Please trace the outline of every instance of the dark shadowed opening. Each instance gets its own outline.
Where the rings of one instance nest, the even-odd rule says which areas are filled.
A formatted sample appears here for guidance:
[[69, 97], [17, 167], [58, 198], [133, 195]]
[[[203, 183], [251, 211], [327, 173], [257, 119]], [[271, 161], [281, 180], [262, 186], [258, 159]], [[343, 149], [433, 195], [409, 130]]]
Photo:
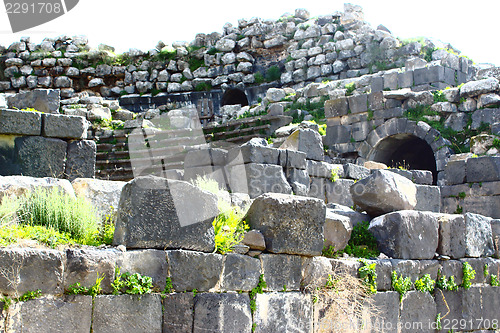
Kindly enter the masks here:
[[383, 163], [391, 167], [397, 167], [401, 166], [407, 169], [420, 170], [428, 170], [432, 172], [433, 176], [433, 183], [437, 184], [437, 172], [436, 163], [433, 150], [425, 141], [415, 136], [407, 134], [400, 134], [388, 137], [377, 144], [377, 145], [371, 153], [369, 159], [374, 161]]
[[225, 92], [222, 98], [221, 106], [230, 105], [235, 105], [239, 104], [242, 106], [247, 106], [249, 105], [247, 97], [245, 93], [239, 89], [233, 88]]

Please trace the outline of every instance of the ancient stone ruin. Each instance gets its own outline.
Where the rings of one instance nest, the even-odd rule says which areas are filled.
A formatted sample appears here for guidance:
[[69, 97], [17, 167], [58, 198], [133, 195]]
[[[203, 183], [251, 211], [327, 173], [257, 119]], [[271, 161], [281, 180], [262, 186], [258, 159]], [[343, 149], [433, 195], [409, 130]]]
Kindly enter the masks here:
[[[382, 25], [375, 29], [364, 21], [361, 7], [345, 3], [344, 11], [313, 18], [304, 8], [270, 22], [255, 18], [224, 25], [222, 33], [198, 34], [191, 43], [159, 44], [147, 53], [133, 49], [117, 56], [110, 45], [91, 50], [85, 37], [57, 37], [35, 45], [25, 38], [0, 51], [0, 332], [486, 332], [500, 329], [500, 69], [474, 63], [451, 46], [426, 39], [401, 41]], [[90, 204], [101, 228], [77, 244], [58, 233], [45, 238], [32, 228], [30, 238], [19, 234], [29, 210], [15, 200], [50, 191], [63, 194], [70, 201], [79, 198]], [[112, 232], [109, 241], [95, 241], [107, 232]]]

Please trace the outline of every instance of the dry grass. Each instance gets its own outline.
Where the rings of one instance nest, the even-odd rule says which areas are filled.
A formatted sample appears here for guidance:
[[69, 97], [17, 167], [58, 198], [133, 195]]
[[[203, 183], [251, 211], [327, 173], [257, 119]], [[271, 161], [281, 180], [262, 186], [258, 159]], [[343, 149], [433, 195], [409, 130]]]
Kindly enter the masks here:
[[345, 273], [338, 273], [329, 276], [326, 285], [313, 291], [315, 301], [314, 318], [316, 332], [325, 333], [378, 332], [373, 325], [379, 316], [371, 297], [369, 288], [363, 284], [362, 280]]

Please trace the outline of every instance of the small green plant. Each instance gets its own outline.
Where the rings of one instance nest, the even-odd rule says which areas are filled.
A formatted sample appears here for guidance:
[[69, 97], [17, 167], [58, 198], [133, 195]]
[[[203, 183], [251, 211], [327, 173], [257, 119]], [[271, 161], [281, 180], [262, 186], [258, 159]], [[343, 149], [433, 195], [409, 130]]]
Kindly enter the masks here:
[[458, 198], [463, 199], [467, 198], [466, 197], [466, 193], [465, 192], [461, 192], [458, 194]]
[[331, 175], [330, 179], [332, 183], [335, 183], [338, 179], [339, 181], [339, 176], [336, 169], [332, 169], [331, 171]]
[[196, 296], [198, 292], [196, 288], [195, 287], [192, 291], [193, 298], [196, 297]]
[[369, 108], [367, 112], [368, 114], [367, 120], [369, 121], [373, 120], [374, 116], [374, 112], [370, 109]]
[[335, 251], [334, 246], [328, 246], [327, 248], [326, 244], [323, 248], [322, 253], [322, 255], [328, 258], [334, 258], [335, 256]]
[[348, 254], [355, 257], [368, 259], [373, 257], [377, 257], [380, 253], [378, 250], [376, 240], [372, 233], [368, 229], [370, 223], [368, 221], [364, 221], [354, 226], [351, 235], [351, 237], [346, 247], [343, 251], [339, 251], [337, 254], [347, 253]]
[[433, 293], [436, 282], [432, 278], [431, 280], [430, 274], [425, 274], [424, 276], [419, 279], [416, 280], [414, 284], [415, 285], [415, 289], [421, 292], [426, 292]]
[[258, 72], [254, 74], [254, 81], [256, 84], [260, 84], [264, 83], [265, 80], [263, 75], [261, 74], [263, 73]]
[[281, 76], [281, 70], [276, 66], [271, 66], [266, 72], [266, 80], [269, 82], [271, 82], [279, 80]]
[[497, 287], [500, 286], [500, 284], [499, 277], [496, 275], [492, 274], [491, 276], [490, 274], [490, 285], [493, 286]]
[[436, 283], [436, 288], [447, 291], [454, 291], [458, 290], [458, 286], [455, 282], [455, 279], [453, 275], [448, 278], [444, 275], [441, 274], [441, 271], [438, 272], [438, 277]]
[[442, 328], [442, 324], [441, 319], [442, 321], [441, 313], [438, 313], [436, 317], [436, 322], [435, 320], [437, 330], [441, 330]]
[[461, 206], [457, 204], [457, 207], [454, 213], [455, 214], [462, 214], [463, 212], [463, 207], [461, 207]]
[[267, 285], [264, 279], [264, 275], [262, 273], [259, 277], [259, 280], [257, 286], [255, 287], [249, 292], [250, 304], [251, 313], [253, 314], [255, 312], [256, 308], [256, 295], [258, 294], [262, 294], [264, 290], [264, 288], [267, 288]]
[[212, 88], [211, 84], [206, 82], [201, 82], [195, 86], [195, 91], [210, 91]]
[[286, 284], [284, 284], [282, 290], [282, 292], [286, 292], [287, 291], [287, 287]]
[[471, 281], [475, 278], [476, 272], [468, 262], [464, 262], [462, 267], [463, 273], [463, 281], [461, 286], [466, 290], [470, 288], [472, 284]]
[[38, 289], [34, 291], [28, 291], [18, 298], [17, 301], [21, 302], [25, 302], [29, 300], [35, 299], [41, 296], [42, 293], [40, 289]]
[[362, 263], [362, 265], [359, 269], [359, 273], [360, 277], [365, 285], [369, 288], [369, 292], [374, 295], [377, 291], [377, 279], [376, 266], [376, 262], [370, 263], [363, 259], [358, 260]]
[[214, 55], [218, 52], [216, 48], [215, 47], [211, 47], [207, 52], [207, 54], [212, 55]]
[[12, 298], [11, 298], [7, 296], [3, 296], [0, 298], [0, 302], [4, 303], [3, 304], [3, 310], [6, 311], [7, 311], [12, 304], [13, 301]]
[[394, 290], [398, 292], [400, 296], [400, 300], [402, 300], [402, 298], [406, 293], [407, 292], [412, 289], [413, 285], [413, 284], [410, 278], [408, 277], [403, 278], [403, 275], [399, 276], [396, 272], [397, 271], [392, 271], [391, 275], [392, 287]]
[[345, 85], [346, 93], [347, 96], [351, 96], [354, 91], [356, 88], [355, 83], [353, 82], [351, 83], [349, 83]]
[[432, 91], [434, 101], [435, 103], [442, 102], [446, 102], [448, 101], [445, 96], [443, 92], [444, 91], [434, 91], [433, 93]]
[[252, 332], [255, 332], [257, 325], [258, 324], [254, 323], [252, 325]]
[[174, 291], [174, 290], [172, 282], [171, 277], [168, 276], [166, 279], [166, 283], [165, 288], [163, 293], [166, 294], [175, 292]]
[[69, 286], [67, 292], [68, 294], [73, 295], [81, 294], [84, 295], [89, 295], [93, 297], [97, 296], [98, 294], [102, 293], [102, 290], [101, 283], [104, 278], [104, 275], [100, 277], [98, 272], [97, 274], [97, 278], [95, 284], [93, 285], [89, 288], [83, 286], [78, 282]]
[[116, 295], [121, 292], [126, 294], [135, 295], [139, 295], [151, 293], [153, 287], [152, 282], [152, 278], [148, 276], [143, 276], [138, 273], [131, 274], [127, 272], [120, 274], [120, 268], [116, 266], [115, 271], [115, 279], [111, 285], [113, 290], [113, 294]]

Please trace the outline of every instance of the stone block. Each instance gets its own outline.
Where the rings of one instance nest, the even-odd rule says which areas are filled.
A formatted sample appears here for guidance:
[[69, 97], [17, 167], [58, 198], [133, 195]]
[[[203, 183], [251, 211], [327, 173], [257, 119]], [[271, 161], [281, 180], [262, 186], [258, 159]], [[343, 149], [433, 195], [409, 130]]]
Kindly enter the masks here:
[[338, 178], [344, 178], [344, 169], [342, 165], [338, 164], [330, 164], [330, 163], [307, 160], [307, 171], [310, 176], [315, 177], [320, 177], [330, 179], [332, 176], [332, 170], [336, 174]]
[[404, 295], [401, 301], [400, 324], [402, 328], [400, 332], [427, 332], [431, 333], [435, 332], [435, 322], [437, 313], [436, 310], [436, 304], [431, 294], [426, 292], [425, 293], [417, 291], [410, 291]]
[[291, 186], [294, 194], [304, 196], [308, 196], [310, 188], [310, 180], [309, 175], [306, 170], [297, 169], [291, 168], [293, 169], [286, 169], [287, 173], [287, 179]]
[[28, 291], [41, 290], [43, 294], [62, 294], [64, 290], [63, 280], [64, 260], [63, 256], [60, 251], [52, 250], [44, 250], [24, 248], [2, 248], [0, 251], [0, 267], [5, 271], [0, 276], [0, 291], [4, 294], [8, 295], [23, 294]]
[[320, 199], [321, 200], [325, 200], [325, 184], [326, 180], [324, 178], [312, 177], [310, 179], [310, 186], [308, 196], [314, 198]]
[[244, 255], [230, 253], [226, 255], [224, 263], [224, 272], [222, 280], [222, 289], [226, 291], [249, 291], [257, 286], [261, 272], [261, 264], [259, 259], [254, 258]]
[[393, 268], [391, 260], [385, 259], [381, 260], [375, 260], [376, 265], [377, 281], [377, 291], [388, 291], [392, 290], [392, 282], [391, 275]]
[[331, 209], [327, 209], [326, 214], [326, 219], [324, 228], [325, 240], [325, 247], [329, 247], [332, 246], [336, 251], [343, 250], [346, 246], [351, 237], [351, 233], [353, 229], [350, 218], [342, 215], [336, 214]]
[[43, 124], [42, 135], [48, 137], [53, 137], [69, 139], [85, 139], [87, 136], [88, 122], [84, 117], [76, 116], [72, 116], [57, 114], [43, 114]]
[[416, 207], [415, 205], [415, 210], [424, 211], [428, 211], [438, 213], [441, 211], [441, 194], [439, 186], [421, 185], [415, 185], [417, 190], [416, 194], [417, 202]]
[[312, 319], [313, 317], [312, 302], [310, 296], [297, 292], [290, 292], [288, 293], [273, 293], [257, 294], [256, 301], [256, 309], [253, 316], [256, 333], [292, 332], [310, 332], [313, 327]]
[[465, 219], [465, 244], [466, 246], [465, 257], [484, 257], [494, 255], [494, 248], [490, 218], [480, 215], [471, 213], [467, 213], [464, 215]]
[[262, 194], [270, 192], [275, 193], [281, 193], [292, 194], [292, 189], [287, 181], [282, 167], [277, 165], [251, 163], [249, 164], [233, 166], [229, 168], [229, 178], [232, 192], [248, 193], [252, 199], [257, 197]]
[[372, 220], [368, 229], [375, 235], [379, 249], [385, 254], [393, 258], [408, 259], [432, 259], [438, 246], [438, 214], [426, 212], [410, 211], [409, 210], [395, 212], [380, 216]]
[[499, 80], [493, 77], [490, 77], [485, 79], [467, 82], [460, 89], [460, 95], [464, 97], [472, 97], [491, 92], [495, 92], [499, 87]]
[[352, 114], [353, 113], [359, 113], [366, 112], [368, 109], [368, 98], [366, 94], [362, 94], [360, 95], [349, 96], [348, 98], [349, 108]]
[[227, 151], [222, 149], [213, 148], [209, 149], [192, 150], [188, 152], [185, 158], [184, 163], [185, 168], [195, 167], [200, 166], [207, 166], [212, 165], [222, 166], [226, 165]]
[[411, 171], [403, 169], [395, 168], [388, 168], [387, 171], [389, 171], [399, 175], [406, 178], [410, 180], [412, 180], [412, 175]]
[[346, 97], [343, 97], [335, 99], [326, 101], [325, 104], [325, 117], [327, 118], [331, 118], [343, 116], [348, 114], [349, 107], [348, 106], [348, 101]]
[[[21, 303], [18, 315], [19, 321], [13, 319], [14, 325], [10, 329], [14, 332], [41, 332], [39, 333], [64, 332], [86, 333], [91, 330], [92, 310], [92, 296], [66, 296], [61, 298], [44, 297], [27, 301], [28, 302]], [[3, 326], [1, 329], [3, 333]]]
[[295, 254], [309, 256], [320, 255], [322, 250], [324, 237], [323, 231], [326, 210], [324, 202], [318, 199], [287, 195], [286, 194], [266, 193], [256, 198], [252, 204], [245, 218], [251, 228], [260, 230], [265, 237], [267, 250], [274, 253], [280, 253]]
[[177, 333], [192, 332], [193, 328], [194, 312], [194, 307], [195, 299], [191, 293], [178, 293], [176, 294], [168, 294], [164, 296], [163, 303], [164, 314], [163, 319], [163, 331], [168, 332]]
[[287, 149], [306, 153], [306, 158], [312, 160], [323, 161], [324, 157], [324, 150], [322, 138], [320, 134], [316, 131], [312, 129], [309, 128], [305, 129], [298, 129], [291, 134], [280, 147], [282, 149]]
[[279, 163], [282, 167], [287, 168], [292, 168], [299, 169], [303, 170], [306, 169], [306, 153], [300, 151], [286, 150], [280, 150], [279, 161]]
[[344, 177], [349, 179], [360, 180], [369, 176], [370, 176], [370, 170], [362, 166], [350, 163], [346, 163], [345, 165], [344, 163]]
[[350, 258], [352, 259], [330, 259], [330, 260], [334, 274], [347, 275], [345, 274], [358, 278], [359, 276], [359, 268], [361, 267], [361, 263], [357, 260]]
[[0, 200], [5, 195], [9, 195], [20, 196], [37, 188], [49, 190], [56, 190], [75, 198], [75, 193], [69, 181], [64, 179], [48, 178], [37, 178], [25, 176], [6, 176], [4, 177], [0, 177]]
[[387, 89], [394, 90], [398, 89], [398, 73], [396, 72], [387, 72], [383, 74], [384, 82], [384, 89]]
[[430, 67], [420, 68], [414, 70], [414, 84], [419, 85], [437, 82], [442, 82], [445, 78], [444, 67], [440, 66], [434, 66]]
[[406, 72], [399, 73], [398, 76], [398, 88], [411, 88], [413, 85], [413, 71], [404, 71]]
[[94, 178], [95, 174], [96, 156], [97, 147], [95, 141], [91, 140], [82, 140], [78, 141], [73, 141], [68, 144], [67, 149], [67, 159], [65, 169], [66, 176], [71, 182], [77, 178]]
[[342, 205], [333, 203], [328, 203], [327, 208], [330, 209], [336, 214], [348, 217], [350, 220], [352, 225], [355, 226], [359, 223], [366, 221], [370, 221], [371, 219], [369, 215], [365, 213], [360, 213], [354, 210], [347, 206]]
[[136, 178], [123, 187], [114, 237], [114, 244], [121, 244], [131, 248], [180, 248], [210, 252], [214, 250], [214, 233], [212, 223], [214, 217], [218, 215], [217, 196], [202, 190], [186, 182], [172, 180], [151, 176]]
[[144, 295], [99, 295], [95, 297], [94, 302], [92, 327], [94, 333], [107, 332], [158, 332], [162, 332], [162, 306], [160, 294], [146, 294]]
[[26, 137], [19, 137], [15, 139], [15, 143], [16, 159], [14, 163], [18, 166], [19, 173], [25, 176], [40, 177], [47, 177], [62, 178], [65, 170], [65, 163], [67, 147], [67, 143], [63, 140], [51, 138], [46, 138], [35, 136], [30, 136]]
[[347, 143], [350, 142], [351, 136], [351, 126], [349, 125], [333, 125], [327, 127], [325, 140], [325, 144], [329, 146], [333, 144], [343, 143]]
[[439, 239], [438, 252], [439, 254], [448, 256], [454, 259], [464, 258], [466, 248], [465, 235], [465, 218], [461, 215], [455, 215], [443, 214], [438, 218], [439, 226]]
[[350, 179], [339, 179], [334, 182], [330, 180], [326, 180], [326, 187], [325, 185], [326, 197], [327, 203], [329, 204], [333, 203], [349, 207], [352, 207], [354, 204], [350, 191], [350, 187], [356, 182]]
[[47, 113], [58, 113], [60, 105], [60, 92], [58, 89], [54, 90], [50, 89], [35, 89], [35, 90], [18, 93], [7, 98], [9, 108], [25, 109], [29, 108], [33, 108], [40, 112]]
[[0, 110], [0, 134], [8, 134], [31, 135], [41, 135], [41, 120], [42, 114], [38, 112], [31, 112], [8, 110]]
[[374, 170], [370, 176], [359, 181], [352, 186], [350, 190], [354, 203], [362, 209], [366, 211], [370, 216], [378, 216], [390, 212], [408, 209], [414, 209], [417, 203], [416, 194], [416, 186], [409, 180], [405, 178], [387, 170]]
[[313, 290], [313, 288], [325, 286], [329, 274], [333, 273], [332, 269], [332, 265], [329, 259], [325, 257], [321, 256], [316, 257], [308, 258], [303, 261], [303, 269], [302, 274], [303, 278], [301, 282], [302, 283], [302, 287], [308, 290]]
[[383, 92], [379, 91], [380, 92], [373, 92], [370, 94], [368, 96], [369, 109], [373, 111], [380, 110], [384, 109], [384, 99]]
[[78, 283], [85, 287], [89, 288], [95, 284], [98, 277], [102, 277], [101, 285], [103, 292], [110, 294], [112, 291], [111, 284], [115, 277], [115, 263], [118, 253], [114, 251], [104, 250], [105, 251], [86, 249], [68, 249], [66, 252], [66, 261], [64, 271], [64, 290], [68, 290], [69, 286]]
[[185, 167], [184, 171], [184, 175], [183, 179], [186, 181], [191, 182], [195, 181], [198, 177], [205, 177], [216, 181], [221, 189], [226, 189], [228, 186], [224, 168], [220, 166], [215, 166], [207, 165], [205, 166], [189, 167]]
[[223, 255], [211, 253], [212, 254], [191, 251], [177, 250], [167, 251], [168, 269], [174, 290], [178, 292], [195, 290], [200, 291], [208, 291], [214, 288], [218, 285], [223, 268]]
[[382, 77], [373, 77], [372, 79], [371, 86], [372, 92], [379, 92], [383, 91], [384, 87], [384, 78]]
[[394, 291], [389, 291], [387, 292], [379, 292], [372, 296], [373, 304], [373, 308], [377, 310], [375, 310], [376, 315], [371, 319], [371, 326], [374, 330], [378, 330], [380, 332], [396, 332], [399, 324], [399, 308], [400, 304], [399, 299], [399, 294]]
[[194, 310], [194, 314], [193, 333], [204, 332], [249, 332], [252, 328], [252, 316], [250, 308], [250, 301], [247, 294], [224, 293], [220, 294], [212, 293], [204, 293], [196, 296], [196, 300]]
[[108, 214], [114, 215], [117, 212], [122, 189], [126, 183], [121, 181], [111, 181], [88, 178], [78, 178], [73, 180], [71, 184], [75, 194], [78, 196], [82, 196], [91, 202], [101, 216]]
[[160, 290], [164, 290], [166, 281], [168, 265], [167, 266], [166, 252], [161, 250], [145, 249], [147, 250], [137, 250], [124, 252], [117, 256], [116, 261], [116, 266], [120, 268], [121, 273], [127, 272], [131, 274], [138, 273], [142, 275], [151, 277], [153, 281], [153, 286]]
[[410, 170], [412, 174], [412, 180], [415, 184], [424, 185], [432, 185], [433, 183], [433, 176], [431, 171], [423, 170]]
[[247, 144], [240, 147], [234, 148], [228, 151], [228, 155], [227, 159], [230, 164], [234, 161], [237, 161], [237, 163], [252, 163], [269, 164], [278, 165], [280, 152], [278, 149], [268, 147], [260, 146], [253, 144]]
[[260, 259], [262, 263], [264, 278], [267, 286], [264, 290], [271, 291], [281, 291], [285, 290], [290, 291], [296, 291], [300, 290], [301, 286], [302, 273], [303, 257], [299, 256], [266, 254], [261, 254]]
[[500, 180], [500, 157], [496, 157], [484, 156], [484, 157], [472, 158], [466, 159], [467, 182], [479, 182], [496, 181]]

